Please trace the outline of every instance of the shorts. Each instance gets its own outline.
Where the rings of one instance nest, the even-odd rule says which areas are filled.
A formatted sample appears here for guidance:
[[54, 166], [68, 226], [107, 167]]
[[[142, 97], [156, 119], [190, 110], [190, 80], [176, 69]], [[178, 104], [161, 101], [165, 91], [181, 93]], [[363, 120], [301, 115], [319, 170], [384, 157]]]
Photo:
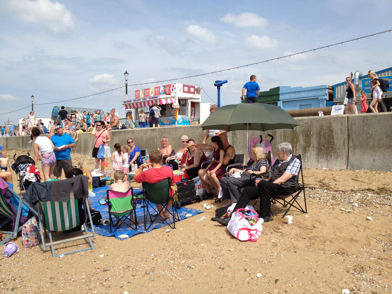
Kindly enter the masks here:
[[67, 178], [72, 178], [72, 172], [71, 174], [72, 166], [72, 160], [70, 159], [66, 159], [62, 160], [57, 160], [56, 163], [54, 170], [54, 175], [59, 178], [60, 177], [63, 169], [66, 177]]
[[151, 125], [154, 126], [154, 125], [157, 126], [159, 125], [159, 118], [153, 117], [151, 119]]
[[247, 97], [246, 100], [248, 103], [255, 103], [257, 99], [257, 97]]
[[93, 158], [97, 158], [97, 154], [99, 149], [99, 147], [94, 147], [92, 151], [92, 156]]
[[42, 166], [46, 165], [49, 166], [54, 166], [56, 163], [56, 158], [54, 152], [50, 152], [52, 153], [46, 153], [41, 155], [42, 157]]
[[351, 103], [354, 104], [354, 98], [347, 98], [347, 103]]
[[1, 166], [0, 169], [1, 170], [7, 171], [9, 169], [6, 167]]

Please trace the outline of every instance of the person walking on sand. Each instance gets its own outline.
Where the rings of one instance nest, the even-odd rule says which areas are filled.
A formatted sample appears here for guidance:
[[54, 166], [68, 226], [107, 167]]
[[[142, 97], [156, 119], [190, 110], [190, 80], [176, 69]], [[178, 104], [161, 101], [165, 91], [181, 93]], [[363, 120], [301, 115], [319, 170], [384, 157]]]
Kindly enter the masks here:
[[245, 84], [242, 89], [242, 100], [246, 100], [249, 103], [254, 103], [256, 102], [260, 92], [260, 87], [257, 81], [256, 75], [251, 75], [250, 77], [250, 81]]
[[104, 159], [100, 159], [97, 157], [99, 148], [102, 145], [107, 145], [110, 140], [111, 140], [109, 132], [105, 129], [105, 126], [103, 121], [99, 121], [95, 123], [96, 128], [92, 133], [95, 137], [95, 142], [93, 147], [92, 156], [95, 160], [95, 169], [98, 169], [100, 166], [102, 174], [104, 171]]
[[57, 179], [60, 179], [61, 177], [62, 170], [64, 170], [65, 176], [68, 178], [72, 178], [72, 174], [71, 172], [72, 168], [71, 149], [76, 146], [76, 144], [72, 137], [68, 134], [64, 133], [64, 128], [60, 125], [55, 126], [55, 135], [51, 136], [51, 140], [54, 146], [54, 150], [56, 158], [56, 164], [54, 170], [54, 174]]

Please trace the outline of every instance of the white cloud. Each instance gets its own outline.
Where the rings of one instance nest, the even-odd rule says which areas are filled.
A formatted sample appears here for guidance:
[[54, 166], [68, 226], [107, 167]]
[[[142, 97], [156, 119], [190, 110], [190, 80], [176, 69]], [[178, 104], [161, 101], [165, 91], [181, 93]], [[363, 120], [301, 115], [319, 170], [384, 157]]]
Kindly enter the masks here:
[[186, 29], [187, 33], [192, 36], [202, 41], [204, 41], [212, 44], [216, 42], [216, 38], [214, 34], [207, 29], [199, 26], [197, 25], [189, 25]]
[[96, 75], [88, 80], [90, 90], [97, 91], [106, 90], [120, 86], [120, 83], [115, 79], [113, 75], [103, 73], [105, 74], [100, 74]]
[[278, 42], [268, 36], [264, 35], [262, 36], [252, 35], [245, 38], [245, 43], [247, 47], [255, 49], [273, 49], [277, 47]]
[[64, 5], [57, 2], [53, 2], [49, 0], [36, 0], [38, 1], [22, 0], [15, 1], [13, 0], [4, 0], [0, 5], [1, 10], [7, 12], [12, 16], [22, 21], [30, 23], [36, 23], [41, 24], [47, 27], [51, 30], [57, 33], [65, 31], [73, 26], [73, 19], [71, 13], [66, 9]]
[[17, 99], [15, 96], [8, 94], [0, 94], [0, 101], [13, 101]]
[[268, 21], [264, 18], [256, 14], [252, 13], [242, 13], [237, 15], [229, 13], [227, 14], [221, 18], [221, 21], [226, 23], [233, 24], [237, 27], [264, 27], [268, 25]]

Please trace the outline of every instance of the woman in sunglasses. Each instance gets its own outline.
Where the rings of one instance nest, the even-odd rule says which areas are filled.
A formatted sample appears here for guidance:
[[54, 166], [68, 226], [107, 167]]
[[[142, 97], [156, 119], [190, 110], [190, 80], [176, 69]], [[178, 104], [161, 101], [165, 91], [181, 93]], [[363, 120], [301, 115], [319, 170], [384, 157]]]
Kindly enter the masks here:
[[95, 169], [98, 169], [100, 166], [102, 174], [104, 171], [104, 165], [103, 163], [105, 159], [99, 159], [97, 158], [99, 147], [102, 145], [107, 146], [111, 139], [110, 136], [109, 132], [106, 130], [105, 125], [103, 121], [97, 121], [95, 125], [95, 131], [94, 136], [95, 134], [95, 140], [94, 147], [92, 153], [92, 157], [96, 158], [95, 159]]

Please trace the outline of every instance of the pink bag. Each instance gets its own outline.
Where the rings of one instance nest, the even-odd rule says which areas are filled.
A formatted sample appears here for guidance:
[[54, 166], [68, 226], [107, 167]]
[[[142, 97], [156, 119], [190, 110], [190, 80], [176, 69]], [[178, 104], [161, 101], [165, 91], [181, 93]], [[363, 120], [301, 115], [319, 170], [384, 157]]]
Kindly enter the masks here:
[[249, 241], [256, 242], [260, 236], [262, 232], [262, 224], [264, 221], [263, 219], [258, 217], [258, 215], [256, 211], [249, 209], [243, 208], [237, 210], [233, 213], [229, 222], [227, 226], [228, 231], [236, 238], [241, 241]]
[[37, 221], [35, 217], [31, 217], [23, 226], [22, 231], [22, 245], [27, 248], [31, 248], [39, 245], [39, 233]]

